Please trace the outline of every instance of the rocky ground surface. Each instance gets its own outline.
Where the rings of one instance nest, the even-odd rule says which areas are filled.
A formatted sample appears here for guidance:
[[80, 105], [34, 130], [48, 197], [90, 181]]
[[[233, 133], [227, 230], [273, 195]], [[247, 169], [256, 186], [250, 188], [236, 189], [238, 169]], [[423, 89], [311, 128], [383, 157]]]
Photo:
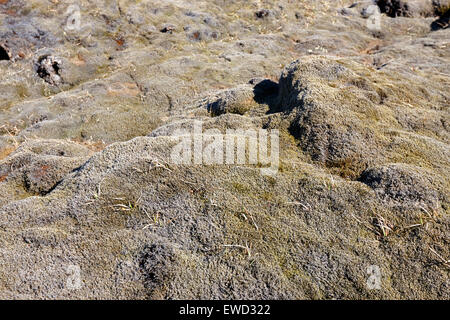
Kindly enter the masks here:
[[[413, 0], [360, 1], [224, 0], [193, 1], [179, 0], [118, 1], [0, 0], [0, 273], [0, 298], [175, 299], [383, 299], [450, 299], [450, 231], [450, 147], [450, 64], [449, 1]], [[277, 129], [280, 133], [280, 167], [276, 176], [262, 176], [259, 165], [175, 165], [169, 161], [171, 152], [180, 139], [172, 134], [179, 128], [191, 128], [198, 119], [205, 129]], [[379, 29], [372, 27], [375, 11], [380, 10]], [[378, 290], [369, 284], [380, 279]], [[379, 269], [379, 279], [369, 273]]]

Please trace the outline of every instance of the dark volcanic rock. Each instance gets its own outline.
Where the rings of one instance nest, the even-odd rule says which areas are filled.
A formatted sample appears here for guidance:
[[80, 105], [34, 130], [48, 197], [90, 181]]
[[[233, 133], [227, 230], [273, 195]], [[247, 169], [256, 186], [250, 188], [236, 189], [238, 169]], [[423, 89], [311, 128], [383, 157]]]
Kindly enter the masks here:
[[418, 17], [422, 16], [425, 17], [436, 16], [450, 8], [450, 1], [446, 0], [377, 0], [377, 3], [381, 10], [381, 12], [385, 13], [391, 17], [403, 16], [410, 17]]
[[36, 70], [39, 76], [43, 79], [48, 83], [52, 85], [60, 85], [63, 81], [60, 75], [61, 64], [61, 60], [53, 56], [47, 55], [39, 58], [36, 64]]

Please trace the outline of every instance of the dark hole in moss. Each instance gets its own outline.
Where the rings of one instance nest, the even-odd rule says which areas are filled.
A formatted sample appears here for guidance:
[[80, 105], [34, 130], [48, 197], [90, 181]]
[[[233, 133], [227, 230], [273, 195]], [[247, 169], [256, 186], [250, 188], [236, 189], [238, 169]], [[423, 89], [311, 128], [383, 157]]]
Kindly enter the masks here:
[[10, 60], [10, 57], [6, 49], [1, 46], [0, 47], [0, 60]]
[[260, 10], [256, 12], [255, 11], [255, 15], [256, 17], [261, 19], [269, 16], [270, 15], [270, 11], [266, 9], [261, 9], [263, 10]]
[[450, 23], [450, 9], [448, 9], [445, 13], [440, 16], [439, 19], [435, 20], [431, 25], [431, 29], [432, 31], [436, 31], [442, 29], [446, 29], [449, 27]]
[[58, 63], [57, 62], [53, 62], [52, 66], [56, 73], [59, 74], [59, 72], [60, 68]]
[[396, 18], [395, 17], [404, 15], [408, 10], [408, 5], [407, 3], [403, 3], [399, 0], [378, 0], [377, 3], [380, 9], [381, 13], [385, 13], [390, 17]]
[[249, 83], [254, 85], [253, 91], [254, 95], [254, 99], [257, 103], [262, 104], [266, 104], [270, 107], [268, 113], [273, 113], [278, 112], [278, 98], [279, 84], [269, 79], [265, 79], [259, 82], [257, 79], [252, 79]]

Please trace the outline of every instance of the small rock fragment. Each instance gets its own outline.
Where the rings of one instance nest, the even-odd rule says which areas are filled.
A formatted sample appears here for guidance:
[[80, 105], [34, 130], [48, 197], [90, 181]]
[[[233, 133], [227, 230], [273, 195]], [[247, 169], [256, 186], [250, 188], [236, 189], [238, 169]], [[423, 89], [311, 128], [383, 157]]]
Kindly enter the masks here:
[[38, 75], [48, 83], [52, 85], [58, 86], [62, 83], [62, 79], [59, 73], [61, 68], [61, 60], [50, 55], [40, 57], [36, 65]]
[[167, 33], [172, 34], [175, 30], [175, 26], [171, 25], [167, 25], [163, 27], [160, 31], [160, 32], [165, 33]]

